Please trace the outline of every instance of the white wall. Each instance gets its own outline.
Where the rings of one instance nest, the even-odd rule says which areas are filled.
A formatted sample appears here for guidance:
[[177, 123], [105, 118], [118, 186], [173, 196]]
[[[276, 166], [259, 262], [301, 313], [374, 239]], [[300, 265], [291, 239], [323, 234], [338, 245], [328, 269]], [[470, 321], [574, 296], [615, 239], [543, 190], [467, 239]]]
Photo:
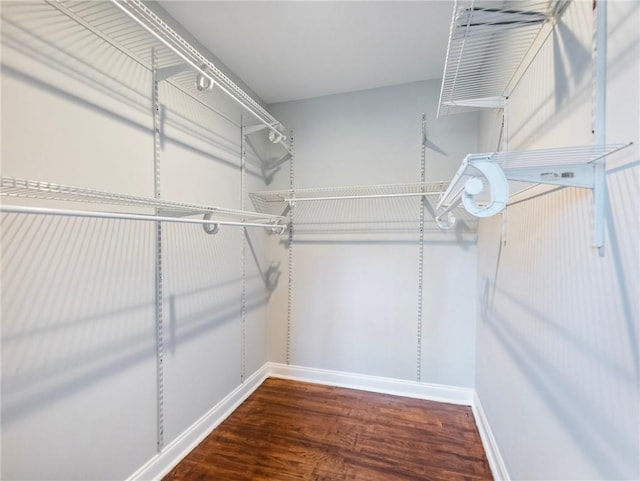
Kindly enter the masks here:
[[[154, 223], [7, 214], [3, 214], [1, 259], [2, 433], [2, 479], [125, 479], [156, 454], [155, 251]], [[46, 4], [19, 3], [2, 5], [2, 175], [20, 177], [152, 197], [154, 192], [150, 72]], [[268, 294], [257, 272], [264, 267], [264, 232], [249, 231], [257, 259], [246, 249], [246, 325], [241, 324], [242, 266], [242, 230], [222, 227], [216, 236], [206, 235], [198, 225], [163, 224], [164, 308], [164, 440], [167, 445], [216, 404], [266, 361], [264, 314]], [[162, 198], [234, 208], [241, 208], [239, 110], [221, 96], [215, 100], [219, 109], [235, 121], [229, 122], [163, 82], [159, 91], [162, 108], [161, 190]], [[247, 191], [265, 187], [258, 160], [253, 153], [245, 180]], [[86, 204], [56, 203], [65, 208], [100, 209]], [[17, 204], [44, 205], [43, 201], [13, 201]]]
[[[640, 374], [639, 327], [639, 183], [639, 82], [640, 8], [637, 2], [608, 2], [609, 18], [606, 138], [611, 143], [635, 141], [635, 145], [607, 160], [607, 181], [609, 193], [604, 256], [592, 247], [592, 195], [580, 189], [564, 189], [507, 208], [506, 245], [501, 245], [501, 216], [481, 221], [478, 246], [478, 327], [476, 388], [508, 470], [512, 479], [640, 479], [639, 404]], [[508, 103], [509, 149], [592, 144], [592, 2], [573, 2], [514, 92]], [[483, 146], [491, 151], [497, 145], [494, 113], [482, 116]]]
[[[287, 362], [287, 339], [290, 364], [411, 380], [417, 379], [418, 271], [419, 247], [418, 238], [419, 201], [415, 198], [398, 200], [364, 200], [299, 203], [294, 212], [292, 323], [287, 330], [287, 274], [286, 270], [269, 304], [269, 360]], [[272, 105], [272, 113], [295, 131], [294, 187], [298, 188], [414, 182], [420, 181], [421, 113], [427, 114], [426, 180], [430, 181], [449, 180], [464, 155], [477, 149], [476, 114], [468, 114], [435, 120], [439, 81], [430, 81]], [[474, 386], [474, 349], [475, 235], [462, 232], [441, 233], [427, 214], [424, 248], [424, 299], [422, 325], [421, 381], [456, 386]], [[287, 266], [286, 242], [269, 242], [270, 253], [283, 266]], [[289, 171], [283, 167], [271, 188], [289, 188]]]

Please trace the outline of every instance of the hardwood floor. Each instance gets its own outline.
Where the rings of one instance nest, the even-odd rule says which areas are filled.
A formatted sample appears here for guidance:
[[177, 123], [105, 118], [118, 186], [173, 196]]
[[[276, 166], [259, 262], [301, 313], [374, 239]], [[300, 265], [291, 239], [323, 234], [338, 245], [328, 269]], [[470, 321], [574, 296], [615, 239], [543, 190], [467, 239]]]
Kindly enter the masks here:
[[348, 480], [371, 481], [421, 480], [443, 481], [492, 479], [487, 460], [469, 407], [413, 399], [326, 386], [269, 378], [231, 415], [165, 477], [164, 481], [213, 480], [217, 481], [272, 480]]

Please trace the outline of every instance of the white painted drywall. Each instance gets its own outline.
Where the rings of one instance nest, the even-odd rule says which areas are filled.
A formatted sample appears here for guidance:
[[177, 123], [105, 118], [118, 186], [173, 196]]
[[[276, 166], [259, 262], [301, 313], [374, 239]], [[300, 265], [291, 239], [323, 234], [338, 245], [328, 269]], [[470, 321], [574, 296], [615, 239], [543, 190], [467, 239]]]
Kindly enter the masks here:
[[[607, 143], [635, 141], [635, 145], [607, 160], [607, 182], [609, 191], [604, 256], [592, 247], [592, 193], [576, 189], [565, 189], [507, 208], [506, 245], [502, 245], [500, 216], [481, 221], [478, 246], [478, 326], [476, 387], [511, 479], [640, 479], [640, 391], [639, 226], [639, 82], [640, 8], [637, 2], [608, 2]], [[592, 144], [592, 80], [591, 45], [593, 20], [590, 2], [572, 2], [553, 35], [549, 38], [508, 101], [510, 149]], [[482, 147], [493, 151], [497, 142], [494, 113], [488, 113], [482, 118]]]
[[[419, 203], [415, 198], [409, 200], [377, 201], [337, 201], [309, 204], [298, 203], [294, 213], [293, 273], [291, 325], [287, 335], [287, 271], [272, 296], [268, 311], [268, 356], [271, 361], [286, 362], [289, 341], [289, 363], [309, 367], [413, 380], [417, 377], [418, 273], [418, 235]], [[477, 149], [476, 114], [468, 114], [435, 120], [439, 81], [430, 81], [272, 105], [274, 114], [295, 131], [294, 184], [295, 188], [418, 182], [420, 176], [421, 114], [426, 113], [428, 144], [426, 152], [427, 180], [448, 180], [465, 155]], [[474, 384], [474, 350], [475, 236], [440, 232], [427, 214], [424, 250], [424, 284], [422, 370], [421, 381], [467, 387]], [[286, 241], [268, 243], [272, 257], [287, 267]], [[283, 167], [271, 188], [289, 188], [289, 170]], [[391, 222], [396, 219], [403, 221], [399, 227]], [[358, 221], [368, 221], [365, 229]]]
[[[112, 480], [126, 478], [156, 454], [155, 249], [155, 224], [144, 222], [3, 214], [1, 255], [2, 435], [2, 479]], [[154, 196], [151, 73], [47, 4], [3, 3], [2, 84], [2, 174], [150, 197]], [[246, 325], [241, 324], [242, 268], [242, 229], [222, 226], [218, 235], [209, 236], [197, 225], [163, 224], [164, 360], [164, 440], [167, 445], [241, 384], [242, 370], [248, 377], [266, 362], [264, 314], [267, 292], [257, 272], [265, 267], [264, 232], [250, 232], [257, 261], [247, 248]], [[159, 90], [162, 107], [161, 190], [162, 198], [240, 209], [241, 203], [239, 110], [219, 93], [215, 105], [235, 122], [224, 119], [163, 82]], [[248, 190], [261, 190], [265, 183], [254, 153], [245, 179]], [[97, 208], [83, 204], [58, 203], [62, 208]], [[39, 205], [44, 202], [23, 200], [13, 203]]]

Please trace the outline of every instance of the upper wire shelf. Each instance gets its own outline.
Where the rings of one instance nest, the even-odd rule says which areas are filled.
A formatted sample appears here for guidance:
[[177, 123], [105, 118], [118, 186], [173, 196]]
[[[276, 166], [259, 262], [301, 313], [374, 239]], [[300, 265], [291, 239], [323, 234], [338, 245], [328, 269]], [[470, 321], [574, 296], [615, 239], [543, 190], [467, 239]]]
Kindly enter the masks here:
[[[249, 227], [263, 227], [281, 230], [285, 227], [283, 217], [274, 215], [210, 206], [173, 201], [95, 190], [46, 182], [8, 177], [0, 177], [0, 196], [9, 198], [50, 200], [55, 201], [68, 201], [84, 203], [113, 205], [140, 208], [155, 209], [156, 215], [132, 213], [83, 211], [26, 207], [3, 204], [0, 208], [2, 212], [69, 215], [87, 217], [100, 217], [129, 219], [203, 224], [207, 233], [215, 233], [218, 225], [237, 225]], [[187, 219], [183, 217], [202, 215], [204, 219]]]
[[284, 133], [284, 126], [218, 68], [205, 56], [182, 37], [140, 0], [81, 1], [75, 0], [47, 0], [48, 3], [148, 69], [158, 71], [158, 79], [167, 81], [198, 101], [219, 113], [212, 97], [209, 92], [217, 87], [237, 103], [270, 131], [270, 140], [289, 150]]
[[490, 0], [461, 0], [455, 2], [453, 11], [437, 116], [483, 108], [502, 108], [507, 94], [507, 89], [543, 26], [563, 10], [567, 0], [554, 2], [546, 0], [509, 0], [501, 2]]

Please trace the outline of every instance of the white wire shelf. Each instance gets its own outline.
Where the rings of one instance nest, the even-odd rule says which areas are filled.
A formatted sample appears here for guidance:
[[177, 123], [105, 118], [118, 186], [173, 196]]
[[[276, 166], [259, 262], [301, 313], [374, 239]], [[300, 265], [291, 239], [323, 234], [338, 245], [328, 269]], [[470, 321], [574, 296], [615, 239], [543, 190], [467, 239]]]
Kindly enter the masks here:
[[296, 189], [292, 190], [281, 190], [254, 192], [249, 194], [256, 210], [260, 212], [281, 212], [288, 207], [292, 207], [300, 202], [384, 198], [405, 197], [429, 195], [439, 195], [447, 183], [441, 182], [423, 184], [417, 183], [350, 186]]
[[[362, 221], [368, 224], [401, 222], [406, 224], [417, 220], [413, 206], [414, 204], [401, 203], [402, 199], [416, 199], [415, 206], [421, 198], [425, 199], [425, 207], [435, 220], [436, 214], [436, 206], [446, 187], [446, 182], [430, 182], [428, 183], [409, 183], [311, 188], [255, 192], [249, 194], [255, 209], [259, 212], [286, 215], [291, 208], [296, 208], [304, 204], [318, 204], [329, 205], [328, 209], [309, 207], [309, 223], [316, 222], [325, 225], [342, 222], [355, 221]], [[474, 223], [478, 220], [467, 213], [462, 206], [457, 206], [453, 209], [456, 219]], [[348, 209], [343, 206], [346, 201], [370, 201], [369, 209]], [[438, 228], [445, 229], [453, 228], [453, 222], [446, 220], [438, 220]], [[412, 213], [407, 214], [406, 209], [411, 209]], [[296, 214], [297, 221], [300, 216]]]
[[[286, 226], [285, 219], [281, 216], [210, 206], [150, 198], [88, 189], [39, 181], [6, 177], [0, 177], [0, 196], [7, 199], [37, 199], [51, 201], [59, 201], [132, 207], [138, 209], [154, 209], [154, 215], [136, 212], [132, 213], [76, 210], [41, 207], [22, 206], [3, 203], [0, 207], [0, 212], [106, 218], [203, 224], [207, 233], [216, 233], [219, 225], [231, 225], [267, 228], [282, 231]], [[185, 218], [202, 214], [202, 219]]]
[[155, 66], [159, 80], [165, 80], [206, 106], [219, 113], [210, 92], [214, 87], [222, 91], [254, 117], [272, 133], [270, 139], [289, 151], [284, 132], [284, 126], [218, 68], [211, 61], [177, 33], [140, 0], [81, 1], [73, 0], [46, 0], [49, 4], [150, 70], [154, 68], [153, 51], [156, 57]]
[[[628, 144], [594, 145], [553, 148], [523, 151], [484, 153], [467, 155], [436, 206], [437, 219], [442, 219], [444, 215], [459, 211], [458, 207], [462, 204], [467, 212], [477, 217], [488, 217], [499, 213], [508, 205], [509, 199], [538, 184], [585, 188], [594, 190], [594, 203], [602, 208], [604, 204], [602, 198], [595, 198], [596, 176], [596, 169], [601, 167], [606, 157], [630, 145]], [[603, 227], [602, 213], [598, 207], [594, 224]]]
[[454, 4], [446, 59], [441, 89], [438, 116], [481, 108], [503, 108], [507, 88], [544, 25], [563, 9], [567, 1], [529, 0], [508, 0], [501, 2], [490, 0], [459, 0]]

